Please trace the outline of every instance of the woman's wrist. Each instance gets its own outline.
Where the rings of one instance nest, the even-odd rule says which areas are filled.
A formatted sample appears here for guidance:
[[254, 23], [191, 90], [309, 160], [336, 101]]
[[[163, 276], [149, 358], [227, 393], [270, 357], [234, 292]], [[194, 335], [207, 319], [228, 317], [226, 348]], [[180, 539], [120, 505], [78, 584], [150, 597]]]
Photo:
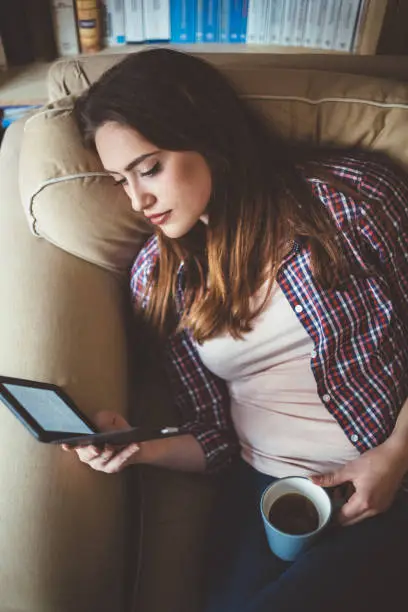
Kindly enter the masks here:
[[402, 405], [396, 421], [394, 429], [388, 439], [384, 442], [383, 446], [386, 448], [390, 455], [390, 460], [395, 464], [396, 468], [401, 470], [403, 476], [408, 470], [408, 397]]
[[403, 476], [408, 470], [408, 443], [407, 436], [401, 434], [400, 432], [394, 431], [388, 439], [384, 442], [384, 446], [389, 454], [390, 460], [401, 473]]
[[140, 464], [154, 465], [167, 468], [185, 471], [200, 472], [204, 472], [206, 468], [206, 459], [202, 447], [191, 434], [187, 434], [163, 439], [158, 439], [146, 441], [139, 443], [139, 451], [135, 453], [130, 462], [135, 465]]
[[133, 456], [130, 463], [135, 465], [142, 464], [148, 464], [154, 462], [154, 457], [152, 452], [151, 441], [145, 441], [138, 443], [139, 449]]

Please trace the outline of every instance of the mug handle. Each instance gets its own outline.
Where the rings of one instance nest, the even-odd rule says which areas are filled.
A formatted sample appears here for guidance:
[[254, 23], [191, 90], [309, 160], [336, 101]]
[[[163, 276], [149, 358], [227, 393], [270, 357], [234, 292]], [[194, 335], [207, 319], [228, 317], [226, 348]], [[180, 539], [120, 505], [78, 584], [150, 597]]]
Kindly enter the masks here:
[[341, 484], [333, 487], [324, 487], [329, 496], [331, 500], [333, 513], [341, 509], [341, 508], [348, 500], [352, 496], [355, 491], [354, 485], [349, 481]]

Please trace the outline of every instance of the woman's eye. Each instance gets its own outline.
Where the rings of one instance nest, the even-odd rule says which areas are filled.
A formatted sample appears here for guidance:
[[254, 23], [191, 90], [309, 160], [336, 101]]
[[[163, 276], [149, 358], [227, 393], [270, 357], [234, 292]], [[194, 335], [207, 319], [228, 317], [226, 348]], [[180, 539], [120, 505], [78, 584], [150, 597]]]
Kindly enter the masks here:
[[114, 186], [125, 186], [127, 183], [127, 179], [125, 178], [123, 178], [119, 180], [114, 180]]
[[140, 172], [140, 176], [144, 177], [147, 176], [153, 176], [157, 174], [161, 169], [161, 163], [158, 161], [148, 170], [144, 172]]
[[[157, 174], [162, 168], [161, 164], [158, 160], [152, 167], [144, 172], [140, 172], [140, 176], [143, 177], [151, 177]], [[128, 183], [127, 179], [124, 177], [118, 180], [114, 180], [114, 186], [121, 186], [126, 187]]]

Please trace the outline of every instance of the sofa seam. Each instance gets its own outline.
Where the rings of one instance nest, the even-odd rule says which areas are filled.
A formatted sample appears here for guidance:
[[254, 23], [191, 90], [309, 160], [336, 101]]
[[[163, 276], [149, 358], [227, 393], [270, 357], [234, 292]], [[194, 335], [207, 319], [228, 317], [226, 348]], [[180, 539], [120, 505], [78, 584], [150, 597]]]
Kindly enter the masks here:
[[[241, 97], [245, 99], [250, 99], [292, 101], [297, 101], [312, 105], [315, 105], [327, 103], [354, 103], [374, 106], [382, 108], [391, 108], [408, 109], [408, 104], [393, 102], [383, 102], [374, 100], [355, 98], [327, 97], [315, 99], [298, 96], [277, 95], [259, 94], [242, 94]], [[25, 127], [34, 119], [48, 113], [59, 113], [73, 110], [73, 106], [67, 106], [69, 107], [45, 108], [27, 119]]]
[[26, 127], [31, 121], [33, 119], [48, 113], [61, 112], [72, 111], [74, 106], [70, 106], [68, 107], [48, 108], [44, 108], [33, 115], [27, 119], [25, 123], [24, 129], [25, 131]]
[[343, 98], [331, 97], [315, 99], [308, 98], [297, 96], [258, 94], [246, 94], [241, 96], [246, 99], [251, 99], [292, 101], [296, 101], [314, 105], [333, 102], [340, 103], [357, 103], [367, 105], [377, 106], [383, 108], [397, 108], [408, 109], [408, 104], [401, 103], [383, 102], [372, 100], [353, 98]]
[[101, 172], [88, 172], [86, 173], [81, 173], [70, 175], [66, 175], [62, 177], [57, 177], [48, 179], [42, 182], [32, 194], [29, 198], [29, 203], [28, 207], [29, 217], [31, 221], [31, 227], [34, 234], [40, 237], [41, 235], [37, 230], [38, 221], [35, 215], [34, 210], [34, 201], [37, 195], [43, 191], [47, 186], [58, 183], [82, 178], [97, 177], [106, 177], [111, 176], [107, 173]]

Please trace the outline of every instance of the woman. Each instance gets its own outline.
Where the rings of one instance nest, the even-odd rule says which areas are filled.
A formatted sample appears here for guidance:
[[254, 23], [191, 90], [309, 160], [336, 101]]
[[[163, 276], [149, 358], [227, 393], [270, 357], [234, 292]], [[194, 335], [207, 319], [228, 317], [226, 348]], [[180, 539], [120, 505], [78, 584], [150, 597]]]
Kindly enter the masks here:
[[[163, 339], [167, 367], [186, 435], [131, 445], [118, 453], [110, 447], [75, 449], [81, 460], [97, 470], [113, 472], [131, 464], [146, 463], [184, 470], [223, 472], [225, 481], [214, 524], [215, 551], [210, 551], [207, 611], [237, 611], [373, 609], [384, 586], [388, 604], [399, 579], [400, 558], [407, 546], [408, 502], [401, 483], [408, 466], [408, 352], [405, 345], [408, 328], [408, 181], [384, 160], [361, 152], [305, 151], [283, 143], [213, 67], [199, 59], [170, 50], [159, 49], [133, 54], [111, 69], [76, 102], [76, 117], [86, 144], [94, 147], [117, 185], [124, 187], [134, 210], [147, 215], [156, 231], [139, 254], [131, 272], [131, 286], [135, 307]], [[292, 564], [279, 561], [268, 549], [259, 514], [259, 499], [262, 489], [276, 477], [306, 474], [325, 487], [351, 483], [353, 492], [337, 516], [338, 523], [320, 542]], [[100, 425], [107, 428], [126, 424], [118, 415], [100, 415]], [[241, 457], [237, 458], [236, 431]]]

